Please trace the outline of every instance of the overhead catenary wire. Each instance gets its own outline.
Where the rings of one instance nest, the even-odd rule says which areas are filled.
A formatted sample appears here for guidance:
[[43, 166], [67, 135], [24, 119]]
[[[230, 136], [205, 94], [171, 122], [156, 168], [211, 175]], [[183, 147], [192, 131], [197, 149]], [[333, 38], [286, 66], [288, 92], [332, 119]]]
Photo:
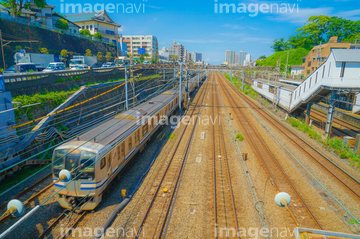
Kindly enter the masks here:
[[[14, 185], [0, 194], [0, 196], [4, 195], [8, 192], [12, 190], [26, 181], [32, 177], [47, 169], [49, 167], [56, 162], [53, 162], [44, 167], [44, 168], [33, 174], [28, 177], [20, 182]], [[115, 125], [123, 121], [121, 120], [119, 121], [113, 125], [110, 126], [106, 129], [82, 144], [75, 149], [74, 150], [82, 146], [88, 142], [92, 140], [102, 133], [109, 129]], [[61, 142], [60, 143], [50, 147], [50, 148], [46, 150], [50, 150], [55, 148], [59, 146], [65, 142], [67, 142], [75, 138], [77, 136], [74, 136], [70, 138]], [[42, 151], [34, 155], [27, 159], [21, 161], [16, 164], [15, 165], [19, 164], [25, 161], [40, 155], [46, 151]], [[92, 130], [94, 128], [104, 123], [105, 122], [100, 122], [100, 123], [88, 129], [88, 131]], [[66, 156], [68, 154], [72, 152], [72, 151], [68, 153], [61, 158], [57, 159], [59, 160]], [[4, 169], [0, 171], [0, 173], [6, 170], [4, 170]]]
[[[162, 85], [156, 88], [160, 88], [160, 87], [164, 89], [168, 87], [169, 87], [169, 86], [172, 82], [172, 80], [170, 80], [167, 84], [163, 85]], [[140, 100], [135, 104], [137, 105], [141, 103], [143, 101], [147, 99], [142, 99], [144, 100]], [[147, 97], [148, 98], [152, 96], [153, 95], [157, 94], [158, 91], [155, 91], [155, 92]], [[117, 104], [121, 104], [121, 101], [120, 103], [116, 103], [114, 106], [109, 106], [111, 109], [111, 107], [115, 107], [116, 105]], [[54, 123], [54, 125], [58, 123], [62, 123], [60, 121], [56, 121], [56, 123]], [[40, 145], [36, 145], [33, 147], [38, 147], [42, 145]], [[45, 128], [44, 130], [51, 127], [51, 124], [50, 126]], [[148, 90], [143, 90], [139, 92], [144, 92]], [[77, 117], [77, 116], [73, 118], [75, 119], [79, 117]], [[137, 94], [138, 97], [141, 94]], [[95, 113], [99, 113], [97, 112], [92, 112]], [[101, 107], [105, 107], [104, 105]], [[67, 116], [65, 115], [65, 117], [69, 117]], [[144, 88], [147, 86], [142, 87]], [[157, 87], [152, 87], [155, 88]], [[162, 90], [161, 88], [160, 91]], [[27, 152], [29, 151], [28, 149]]]

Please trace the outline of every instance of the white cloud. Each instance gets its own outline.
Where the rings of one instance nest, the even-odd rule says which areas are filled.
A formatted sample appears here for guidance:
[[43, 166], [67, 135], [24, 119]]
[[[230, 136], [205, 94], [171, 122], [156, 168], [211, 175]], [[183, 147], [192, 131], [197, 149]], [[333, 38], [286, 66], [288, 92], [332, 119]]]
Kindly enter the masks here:
[[333, 10], [334, 9], [330, 7], [326, 7], [324, 8], [299, 8], [298, 12], [296, 11], [292, 13], [284, 13], [274, 14], [276, 15], [271, 17], [268, 19], [279, 21], [283, 21], [295, 23], [305, 23], [307, 19], [311, 16], [318, 15], [330, 15]]
[[234, 30], [246, 29], [257, 30], [259, 29], [249, 26], [240, 25], [234, 24], [225, 24], [221, 26], [224, 27], [230, 28]]
[[221, 43], [225, 41], [219, 40], [203, 39], [195, 40], [197, 39], [182, 39], [180, 40], [176, 40], [179, 42], [197, 43], [202, 43], [200, 44], [209, 43]]

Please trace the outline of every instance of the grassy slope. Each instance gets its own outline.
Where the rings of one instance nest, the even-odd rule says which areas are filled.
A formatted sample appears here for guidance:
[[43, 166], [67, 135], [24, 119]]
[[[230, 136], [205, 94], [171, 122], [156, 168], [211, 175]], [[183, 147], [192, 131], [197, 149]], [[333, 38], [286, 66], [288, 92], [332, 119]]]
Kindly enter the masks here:
[[[256, 65], [261, 66], [270, 66], [275, 67], [277, 62], [280, 58], [281, 56], [281, 69], [285, 69], [286, 62], [287, 58], [287, 51], [281, 51], [275, 53], [264, 60], [262, 61], [257, 61]], [[303, 59], [301, 58], [307, 55], [309, 51], [303, 48], [297, 48], [299, 49], [295, 49], [289, 50], [289, 61], [288, 66], [290, 67], [293, 65], [302, 65]]]

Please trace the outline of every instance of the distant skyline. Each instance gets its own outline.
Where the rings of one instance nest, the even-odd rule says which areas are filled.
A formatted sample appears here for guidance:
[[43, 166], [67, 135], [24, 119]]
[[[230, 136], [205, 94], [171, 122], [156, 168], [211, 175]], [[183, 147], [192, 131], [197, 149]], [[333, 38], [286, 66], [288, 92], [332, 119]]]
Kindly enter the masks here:
[[[303, 25], [308, 18], [313, 15], [322, 15], [337, 16], [352, 20], [360, 20], [360, 9], [354, 9], [358, 4], [358, 0], [346, 0], [282, 1], [264, 1], [250, 0], [240, 1], [230, 0], [196, 1], [132, 0], [115, 2], [106, 0], [100, 2], [91, 0], [85, 2], [78, 0], [73, 1], [67, 0], [51, 0], [46, 2], [57, 7], [53, 10], [65, 14], [79, 13], [79, 11], [98, 10], [104, 9], [109, 11], [109, 16], [116, 22], [122, 25], [121, 33], [128, 35], [142, 34], [147, 35], [154, 35], [158, 38], [160, 50], [164, 46], [168, 48], [175, 41], [184, 45], [188, 52], [202, 52], [203, 60], [212, 64], [222, 64], [225, 60], [225, 51], [229, 50], [238, 52], [242, 49], [251, 54], [254, 60], [262, 55], [268, 56], [274, 53], [270, 47], [274, 40], [282, 37], [287, 38]], [[72, 10], [76, 3], [75, 12], [65, 13], [66, 10]]]

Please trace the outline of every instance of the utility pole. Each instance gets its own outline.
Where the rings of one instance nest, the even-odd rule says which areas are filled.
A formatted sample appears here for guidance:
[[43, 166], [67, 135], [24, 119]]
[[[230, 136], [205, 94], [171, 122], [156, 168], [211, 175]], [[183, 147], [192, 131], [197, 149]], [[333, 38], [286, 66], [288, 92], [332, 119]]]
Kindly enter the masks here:
[[126, 96], [126, 110], [128, 110], [128, 82], [127, 84], [128, 80], [128, 76], [127, 67], [125, 67], [125, 88], [126, 94], [125, 92]]
[[181, 107], [182, 102], [181, 102], [182, 86], [182, 65], [180, 62], [180, 70], [179, 74], [180, 76], [179, 91], [179, 109], [180, 113], [182, 108]]
[[3, 44], [2, 32], [0, 29], [0, 40], [2, 54], [3, 62], [4, 71], [6, 68], [5, 58]]
[[289, 55], [289, 51], [288, 49], [287, 56], [286, 68], [285, 75], [285, 80], [286, 80], [288, 72], [288, 65]]

